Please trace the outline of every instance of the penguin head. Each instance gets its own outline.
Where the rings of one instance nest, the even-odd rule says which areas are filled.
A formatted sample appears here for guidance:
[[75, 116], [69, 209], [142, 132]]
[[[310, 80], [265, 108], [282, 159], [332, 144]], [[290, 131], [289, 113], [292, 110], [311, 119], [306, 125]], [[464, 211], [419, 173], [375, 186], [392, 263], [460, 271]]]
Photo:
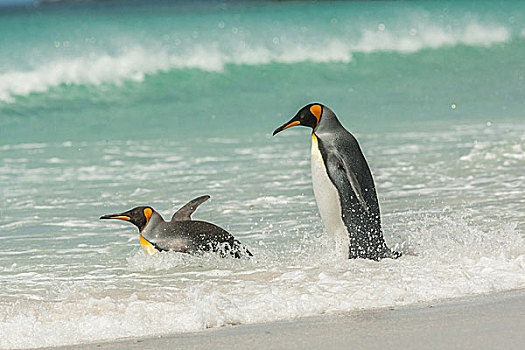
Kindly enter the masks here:
[[326, 107], [319, 103], [313, 103], [307, 105], [300, 109], [294, 117], [289, 121], [278, 128], [273, 132], [273, 136], [280, 132], [291, 127], [299, 125], [311, 127], [314, 132], [317, 127], [322, 119], [323, 112]]
[[148, 206], [141, 206], [129, 210], [125, 212], [117, 214], [107, 215], [101, 216], [100, 219], [115, 219], [120, 220], [127, 221], [137, 226], [140, 232], [146, 227], [150, 219], [154, 212], [154, 209]]

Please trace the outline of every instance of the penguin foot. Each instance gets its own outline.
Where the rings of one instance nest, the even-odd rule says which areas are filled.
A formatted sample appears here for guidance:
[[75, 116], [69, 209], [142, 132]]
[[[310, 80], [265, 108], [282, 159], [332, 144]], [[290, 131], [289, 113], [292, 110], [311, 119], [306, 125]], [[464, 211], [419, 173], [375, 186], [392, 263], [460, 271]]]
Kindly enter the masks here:
[[402, 253], [392, 250], [385, 245], [381, 250], [381, 248], [377, 249], [356, 249], [351, 246], [349, 253], [349, 259], [356, 259], [360, 258], [373, 260], [378, 261], [387, 258], [396, 259], [402, 256]]

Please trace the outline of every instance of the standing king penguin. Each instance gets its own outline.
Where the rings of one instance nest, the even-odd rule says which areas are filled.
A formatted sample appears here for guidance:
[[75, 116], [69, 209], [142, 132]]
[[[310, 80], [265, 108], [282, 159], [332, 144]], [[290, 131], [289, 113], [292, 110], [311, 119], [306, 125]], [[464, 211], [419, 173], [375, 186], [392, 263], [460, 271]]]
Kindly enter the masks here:
[[115, 219], [128, 221], [137, 226], [139, 233], [139, 240], [144, 252], [149, 255], [162, 251], [174, 251], [193, 254], [205, 251], [218, 251], [223, 256], [232, 256], [237, 258], [253, 256], [244, 246], [229, 233], [223, 229], [211, 223], [200, 221], [192, 220], [191, 216], [198, 206], [211, 197], [206, 195], [192, 200], [177, 211], [169, 222], [164, 221], [161, 215], [152, 208], [148, 206], [137, 207], [123, 213], [103, 216], [99, 219]]
[[397, 258], [402, 254], [390, 250], [385, 243], [381, 228], [380, 211], [374, 183], [371, 172], [357, 141], [341, 124], [333, 111], [320, 103], [313, 103], [302, 108], [291, 120], [275, 130], [273, 135], [291, 127], [299, 125], [312, 127], [311, 167], [314, 193], [323, 223], [329, 235], [333, 236], [338, 242], [343, 242], [343, 250], [348, 246], [348, 255], [350, 259], [359, 258], [378, 260], [385, 258]]

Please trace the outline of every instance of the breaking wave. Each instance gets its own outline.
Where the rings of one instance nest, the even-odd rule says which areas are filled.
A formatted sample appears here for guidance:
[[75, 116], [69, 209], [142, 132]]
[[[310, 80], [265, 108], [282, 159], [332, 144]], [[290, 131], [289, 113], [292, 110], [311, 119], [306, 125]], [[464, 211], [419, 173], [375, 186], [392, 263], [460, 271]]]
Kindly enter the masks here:
[[26, 96], [32, 93], [42, 93], [62, 85], [79, 85], [98, 86], [104, 84], [112, 84], [119, 85], [127, 81], [142, 82], [147, 75], [181, 69], [197, 69], [210, 72], [222, 72], [227, 65], [242, 65], [255, 66], [275, 63], [284, 64], [292, 64], [304, 62], [323, 63], [349, 63], [355, 53], [391, 52], [408, 54], [427, 49], [435, 49], [459, 45], [476, 46], [488, 46], [509, 41], [511, 37], [510, 31], [504, 26], [492, 25], [484, 26], [474, 21], [460, 30], [455, 30], [432, 26], [411, 29], [407, 31], [389, 30], [382, 25], [372, 29], [365, 29], [354, 38], [351, 34], [337, 38], [327, 38], [313, 42], [306, 37], [296, 41], [276, 38], [270, 43], [248, 43], [241, 41], [233, 44], [220, 42], [188, 45], [182, 50], [175, 51], [158, 45], [148, 48], [141, 45], [131, 45], [117, 54], [101, 53], [75, 57], [59, 58], [27, 70], [13, 70], [0, 74], [0, 102], [14, 102], [16, 96]]

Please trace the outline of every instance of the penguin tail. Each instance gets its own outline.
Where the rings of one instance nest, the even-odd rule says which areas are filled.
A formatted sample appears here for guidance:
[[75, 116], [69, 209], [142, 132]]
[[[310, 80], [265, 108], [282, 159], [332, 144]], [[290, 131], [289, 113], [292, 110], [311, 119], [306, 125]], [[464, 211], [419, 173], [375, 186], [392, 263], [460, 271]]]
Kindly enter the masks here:
[[234, 248], [232, 252], [234, 253], [233, 255], [234, 257], [239, 259], [244, 258], [248, 258], [253, 256], [253, 255], [248, 249], [248, 248], [237, 240], [235, 240], [234, 243]]
[[397, 259], [403, 255], [401, 252], [396, 251], [389, 249], [391, 248], [386, 247], [386, 248], [383, 252], [378, 255], [378, 259], [376, 260], [381, 260], [387, 258], [393, 259]]

